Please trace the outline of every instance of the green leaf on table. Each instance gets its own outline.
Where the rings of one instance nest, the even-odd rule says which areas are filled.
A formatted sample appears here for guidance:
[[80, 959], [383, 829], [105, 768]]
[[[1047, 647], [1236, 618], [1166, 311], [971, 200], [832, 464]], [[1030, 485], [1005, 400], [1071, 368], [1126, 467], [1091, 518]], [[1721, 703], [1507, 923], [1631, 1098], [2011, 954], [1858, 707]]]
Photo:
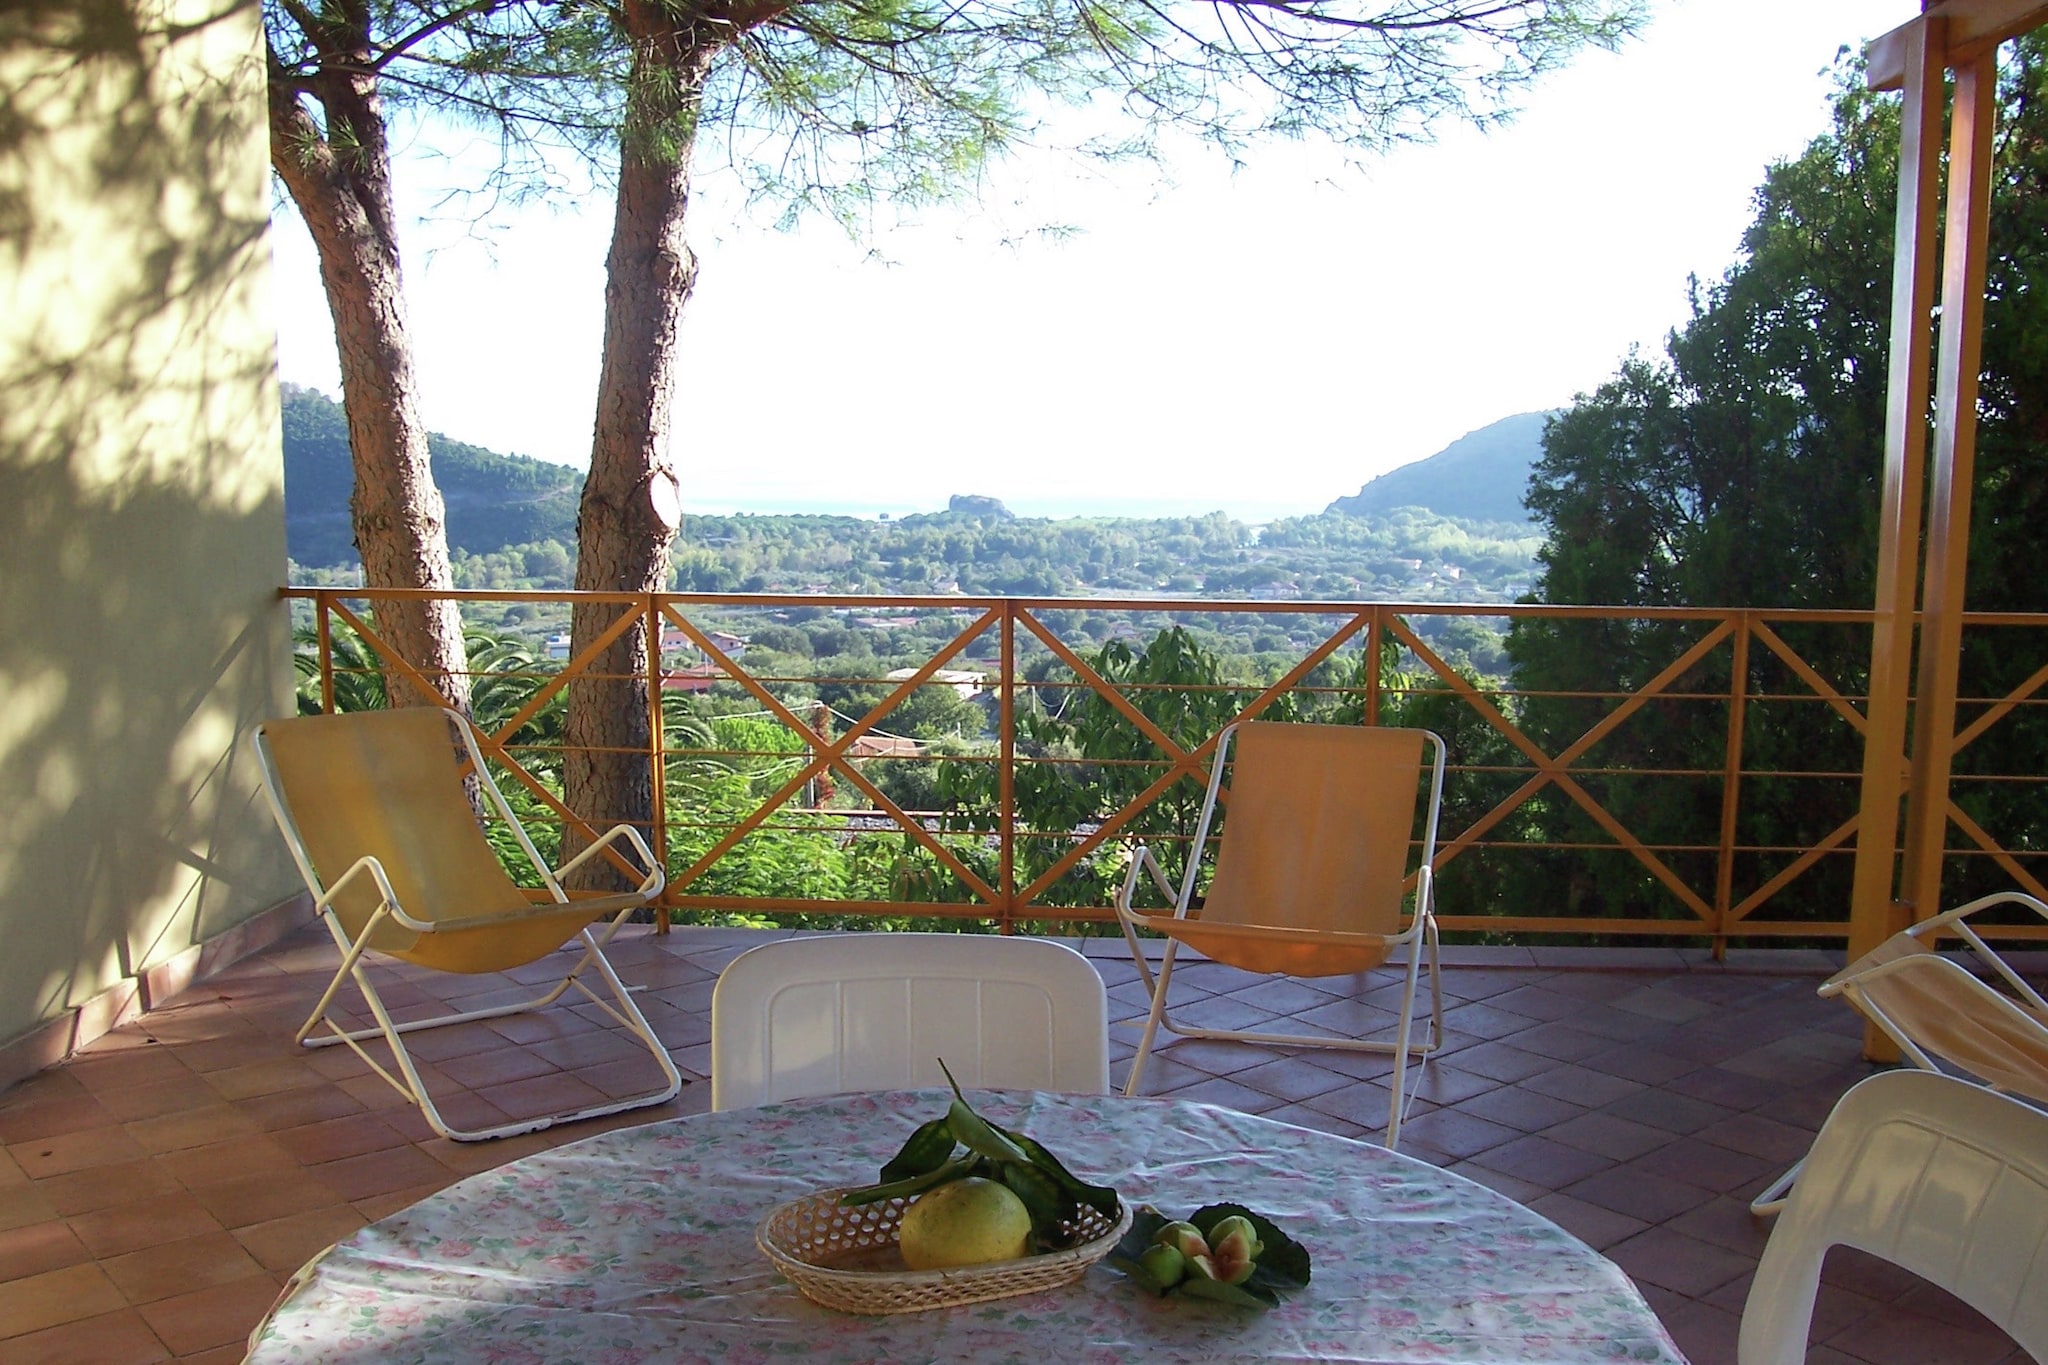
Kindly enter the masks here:
[[1047, 1173], [1028, 1163], [998, 1163], [995, 1168], [995, 1178], [1017, 1196], [1029, 1213], [1034, 1237], [1048, 1247], [1059, 1239], [1061, 1223], [1071, 1205], [1057, 1182]]
[[893, 1198], [909, 1198], [944, 1183], [979, 1173], [977, 1167], [985, 1164], [982, 1158], [970, 1155], [944, 1164], [933, 1170], [920, 1175], [849, 1190], [840, 1196], [840, 1205], [849, 1207], [880, 1202]]
[[[999, 1181], [1023, 1202], [1031, 1218], [1035, 1244], [1042, 1250], [1059, 1250], [1075, 1244], [1081, 1204], [1085, 1203], [1114, 1219], [1122, 1207], [1114, 1189], [1081, 1181], [1038, 1142], [990, 1123], [974, 1112], [942, 1058], [938, 1061], [954, 1094], [946, 1115], [919, 1126], [881, 1170], [878, 1183], [843, 1193], [840, 1204], [853, 1207], [893, 1198], [911, 1198], [951, 1180], [975, 1176]], [[956, 1148], [965, 1145], [967, 1153], [956, 1156]]]
[[963, 1100], [955, 1099], [950, 1106], [947, 1121], [952, 1135], [973, 1151], [998, 1163], [1030, 1165], [1030, 1157], [1006, 1136], [977, 1115]]

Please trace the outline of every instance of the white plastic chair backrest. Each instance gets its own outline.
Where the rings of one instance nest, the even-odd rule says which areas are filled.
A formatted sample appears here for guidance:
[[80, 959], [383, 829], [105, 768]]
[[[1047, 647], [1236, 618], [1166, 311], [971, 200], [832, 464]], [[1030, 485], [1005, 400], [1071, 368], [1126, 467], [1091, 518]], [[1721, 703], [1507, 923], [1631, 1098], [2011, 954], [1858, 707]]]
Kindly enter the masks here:
[[1046, 940], [971, 934], [866, 932], [802, 937], [766, 943], [739, 956], [722, 972], [712, 995], [712, 1109], [723, 1110], [815, 1095], [945, 1084], [940, 1058], [962, 1087], [1032, 1089], [1100, 1094], [1108, 1091], [1106, 995], [1100, 975], [1079, 952]]
[[1834, 1245], [1854, 1247], [1894, 1263], [1964, 1300], [2039, 1360], [2048, 1360], [2048, 1115], [1975, 1084], [1914, 1069], [1885, 1073], [1861, 1082], [1844, 1096], [1823, 1126], [1760, 1261], [1741, 1322], [1738, 1365], [1796, 1365], [1806, 1359], [1807, 1338], [1824, 1255]]

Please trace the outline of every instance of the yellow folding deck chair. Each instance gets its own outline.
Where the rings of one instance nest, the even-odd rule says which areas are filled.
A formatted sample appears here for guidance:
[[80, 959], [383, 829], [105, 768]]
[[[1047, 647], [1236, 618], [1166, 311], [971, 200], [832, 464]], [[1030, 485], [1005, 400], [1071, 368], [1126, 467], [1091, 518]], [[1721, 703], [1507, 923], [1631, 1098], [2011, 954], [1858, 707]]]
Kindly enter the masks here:
[[[1386, 1053], [1396, 1058], [1386, 1146], [1398, 1145], [1407, 1062], [1435, 1052], [1443, 1038], [1441, 985], [1433, 907], [1433, 862], [1444, 771], [1444, 741], [1425, 730], [1242, 721], [1222, 732], [1185, 871], [1176, 891], [1149, 848], [1136, 847], [1117, 901], [1118, 919], [1152, 1002], [1124, 1092], [1135, 1095], [1160, 1025], [1181, 1036]], [[1403, 949], [1405, 981], [1394, 1040], [1193, 1027], [1172, 1019], [1167, 994], [1180, 946], [1246, 971], [1316, 978], [1365, 973]], [[1425, 744], [1432, 746], [1413, 914], [1401, 925]], [[1414, 1003], [1424, 956], [1429, 966], [1432, 1013], [1427, 1041], [1413, 1042]], [[1220, 804], [1228, 806], [1207, 895], [1196, 905], [1200, 865]], [[1170, 913], [1141, 911], [1132, 904], [1143, 873], [1172, 904]], [[1148, 962], [1136, 930], [1154, 930], [1169, 939], [1156, 975]]]
[[[437, 1133], [461, 1141], [490, 1139], [664, 1102], [678, 1093], [683, 1078], [601, 950], [626, 918], [661, 892], [664, 873], [636, 829], [619, 824], [560, 868], [548, 869], [487, 770], [474, 731], [460, 713], [435, 707], [276, 719], [256, 727], [254, 742], [270, 807], [320, 913], [343, 953], [342, 964], [294, 1041], [310, 1048], [344, 1043], [420, 1109]], [[476, 1130], [455, 1129], [442, 1119], [403, 1041], [404, 1033], [505, 1016], [549, 1006], [574, 988], [645, 1044], [662, 1071], [664, 1087], [635, 1097]], [[406, 963], [452, 973], [495, 973], [533, 962], [579, 938], [583, 953], [558, 984], [530, 1001], [395, 1024], [367, 971], [363, 956], [373, 951]], [[571, 900], [560, 883], [563, 875], [623, 839], [648, 871], [632, 892]], [[514, 883], [482, 830], [464, 785], [470, 773], [536, 872], [548, 899], [537, 903]], [[330, 1015], [337, 992], [353, 978], [378, 1026], [350, 1031]], [[400, 1075], [395, 1075], [363, 1049], [362, 1041], [380, 1036], [387, 1042]], [[610, 1002], [593, 992], [581, 977], [593, 969], [610, 990]]]
[[[2001, 904], [2022, 905], [2048, 921], [2048, 905], [2025, 893], [1999, 892], [1975, 900], [1897, 933], [1821, 985], [1819, 995], [1844, 999], [1891, 1037], [1914, 1066], [1942, 1075], [1946, 1066], [1964, 1071], [1990, 1089], [2048, 1106], [2048, 1002], [1998, 955], [1967, 921], [1982, 910]], [[1750, 1207], [1758, 1215], [1778, 1212], [1806, 1162], [1801, 1161], [1759, 1194]], [[1962, 939], [1980, 960], [1982, 974], [1934, 950], [1934, 942], [1945, 933]]]

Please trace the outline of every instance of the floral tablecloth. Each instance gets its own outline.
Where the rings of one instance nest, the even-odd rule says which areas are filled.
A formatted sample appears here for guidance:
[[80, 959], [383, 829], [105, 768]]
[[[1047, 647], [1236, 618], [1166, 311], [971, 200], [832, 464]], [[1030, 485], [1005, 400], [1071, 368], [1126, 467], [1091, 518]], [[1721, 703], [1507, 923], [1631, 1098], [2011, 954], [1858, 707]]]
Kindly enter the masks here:
[[1486, 1188], [1384, 1149], [1200, 1104], [1010, 1092], [970, 1096], [987, 1116], [1039, 1139], [1081, 1175], [1115, 1185], [1125, 1199], [1177, 1214], [1229, 1198], [1267, 1212], [1311, 1251], [1313, 1284], [1265, 1314], [1182, 1298], [1154, 1299], [1103, 1265], [1075, 1284], [1032, 1296], [882, 1319], [847, 1316], [813, 1306], [777, 1275], [754, 1244], [755, 1226], [773, 1205], [820, 1187], [865, 1183], [918, 1123], [945, 1112], [943, 1090], [812, 1099], [621, 1129], [475, 1176], [347, 1238], [317, 1263], [253, 1338], [250, 1361], [632, 1365], [641, 1362], [1090, 1362], [1683, 1362], [1683, 1358], [1621, 1270], [1549, 1222]]

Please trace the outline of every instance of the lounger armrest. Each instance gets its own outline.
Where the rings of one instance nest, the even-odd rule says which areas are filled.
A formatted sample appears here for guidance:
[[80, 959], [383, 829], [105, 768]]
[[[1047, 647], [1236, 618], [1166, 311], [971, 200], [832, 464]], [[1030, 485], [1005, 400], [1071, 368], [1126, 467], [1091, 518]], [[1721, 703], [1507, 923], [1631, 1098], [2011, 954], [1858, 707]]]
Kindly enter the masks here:
[[2028, 907], [2044, 920], [2048, 922], [2048, 904], [2027, 893], [2015, 891], [2003, 891], [1992, 893], [1935, 916], [1904, 931], [1919, 937], [1946, 930], [1984, 909], [2001, 904], [2019, 904]]
[[622, 837], [630, 843], [644, 867], [651, 869], [636, 888], [636, 893], [644, 897], [651, 897], [661, 891], [665, 884], [664, 871], [638, 830], [630, 825], [622, 823], [613, 827], [567, 862], [550, 872], [550, 876], [557, 882], [576, 868], [605, 850]]
[[[1148, 846], [1141, 844], [1134, 846], [1129, 866], [1118, 896], [1117, 907], [1121, 912], [1133, 912], [1137, 881], [1141, 873], [1149, 874], [1156, 888], [1170, 902], [1177, 902], [1177, 892]], [[1176, 913], [1186, 913], [1183, 908]]]
[[1962, 940], [1974, 951], [1983, 965], [1998, 976], [2024, 1001], [2035, 1010], [2048, 1016], [2048, 1002], [1998, 955], [1968, 921], [1977, 912], [1998, 905], [2015, 904], [2027, 907], [2043, 920], [2048, 922], [2048, 904], [2025, 892], [2002, 891], [1987, 895], [1915, 925], [1902, 932], [1917, 939], [1930, 939], [1942, 933], [1949, 933]]
[[360, 875], [367, 875], [375, 884], [384, 908], [392, 919], [407, 929], [417, 932], [430, 932], [436, 927], [431, 923], [413, 918], [404, 911], [381, 863], [374, 855], [365, 855], [357, 859], [315, 901], [315, 913], [331, 913], [333, 901]]

